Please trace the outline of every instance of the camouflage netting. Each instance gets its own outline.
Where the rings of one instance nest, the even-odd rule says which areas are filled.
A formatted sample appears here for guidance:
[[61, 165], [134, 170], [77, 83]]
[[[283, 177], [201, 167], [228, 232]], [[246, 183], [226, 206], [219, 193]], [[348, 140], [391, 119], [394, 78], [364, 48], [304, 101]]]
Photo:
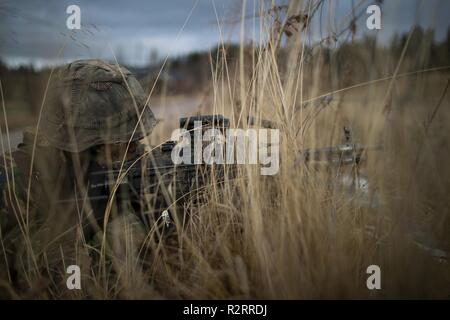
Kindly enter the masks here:
[[138, 81], [126, 68], [99, 60], [79, 60], [58, 69], [53, 77], [49, 87], [48, 97], [45, 103], [39, 132], [50, 144], [59, 149], [71, 152], [80, 152], [96, 145], [127, 142], [131, 137], [133, 141], [142, 138], [151, 133], [156, 123], [154, 115], [149, 106], [145, 106], [147, 96]]

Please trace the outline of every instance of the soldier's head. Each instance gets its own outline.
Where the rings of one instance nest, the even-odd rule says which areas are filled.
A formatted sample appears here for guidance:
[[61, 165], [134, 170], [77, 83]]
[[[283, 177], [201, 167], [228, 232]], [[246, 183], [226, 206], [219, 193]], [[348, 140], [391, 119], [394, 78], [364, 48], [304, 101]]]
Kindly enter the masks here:
[[99, 60], [79, 60], [58, 68], [53, 76], [48, 89], [48, 97], [44, 106], [39, 133], [52, 147], [67, 152], [80, 154], [90, 150], [99, 155], [102, 151], [110, 152], [112, 156], [119, 156], [129, 145], [128, 152], [132, 150], [136, 142], [151, 133], [156, 123], [156, 120], [149, 106], [144, 105], [147, 97], [137, 79], [124, 67]]

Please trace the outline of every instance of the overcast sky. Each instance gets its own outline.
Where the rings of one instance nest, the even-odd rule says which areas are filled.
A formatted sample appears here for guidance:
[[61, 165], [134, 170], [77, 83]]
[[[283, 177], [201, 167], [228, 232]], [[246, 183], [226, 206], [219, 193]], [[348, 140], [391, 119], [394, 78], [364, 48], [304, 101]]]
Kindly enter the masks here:
[[[156, 50], [161, 58], [168, 54], [174, 56], [193, 51], [210, 49], [221, 39], [216, 17], [216, 12], [221, 25], [222, 37], [227, 41], [239, 41], [240, 27], [232, 21], [238, 21], [241, 14], [243, 0], [174, 0], [129, 0], [125, 1], [101, 0], [78, 1], [72, 0], [0, 0], [0, 59], [10, 65], [33, 64], [38, 67], [44, 65], [82, 58], [97, 58], [112, 59], [112, 50], [121, 62], [133, 65], [144, 65], [149, 62], [150, 52]], [[380, 41], [388, 41], [394, 33], [407, 31], [415, 24], [419, 24], [426, 28], [434, 28], [436, 40], [441, 40], [445, 38], [450, 22], [450, 0], [385, 0], [382, 6], [382, 31], [370, 31], [365, 28], [365, 19], [367, 15], [363, 16], [358, 25], [358, 30], [376, 35]], [[323, 8], [321, 15], [317, 14], [311, 30], [312, 40], [325, 36], [331, 31], [336, 32], [346, 26], [351, 18], [351, 4], [359, 5], [357, 13], [376, 1], [346, 0], [328, 0], [329, 4]], [[81, 30], [69, 31], [66, 26], [67, 17], [66, 8], [74, 3], [81, 8]], [[245, 8], [247, 17], [254, 16], [254, 9], [263, 0], [247, 0]], [[246, 39], [252, 38], [252, 30], [256, 19], [246, 18]], [[67, 44], [59, 59], [55, 59], [62, 44]], [[185, 28], [181, 31], [186, 20]], [[287, 2], [279, 0], [278, 3]]]

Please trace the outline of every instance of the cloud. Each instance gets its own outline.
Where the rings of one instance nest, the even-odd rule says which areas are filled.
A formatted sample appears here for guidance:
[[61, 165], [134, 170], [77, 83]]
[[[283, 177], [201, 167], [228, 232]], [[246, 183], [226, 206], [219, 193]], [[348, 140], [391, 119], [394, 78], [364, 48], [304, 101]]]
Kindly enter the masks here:
[[[157, 49], [162, 56], [167, 54], [176, 55], [196, 50], [203, 50], [214, 46], [220, 39], [212, 0], [168, 0], [158, 1], [136, 0], [121, 1], [105, 0], [90, 1], [86, 0], [35, 0], [31, 1], [19, 0], [0, 3], [0, 58], [10, 64], [30, 64], [41, 65], [57, 63], [78, 58], [90, 58], [94, 57], [112, 59], [111, 48], [126, 63], [141, 65], [147, 63], [150, 50]], [[435, 0], [422, 1], [416, 0], [391, 0], [383, 2], [382, 11], [383, 30], [378, 33], [380, 41], [386, 41], [396, 32], [407, 32], [414, 23], [419, 23], [425, 27], [435, 27], [438, 40], [445, 37], [449, 23], [447, 15], [450, 10], [450, 2]], [[351, 17], [351, 2], [346, 0], [333, 0], [324, 7], [312, 25], [313, 41], [339, 29], [341, 24], [345, 27]], [[214, 0], [215, 7], [219, 20], [240, 20], [240, 1], [232, 0]], [[75, 32], [66, 29], [66, 7], [75, 3], [81, 7], [82, 29]], [[239, 41], [239, 26], [233, 26], [226, 23], [222, 25], [225, 40]], [[246, 16], [252, 16], [254, 6], [263, 0], [247, 0]], [[177, 39], [177, 36], [194, 4], [197, 4], [185, 28]], [[64, 43], [66, 47], [62, 56], [57, 59], [56, 54]], [[358, 30], [364, 30], [365, 20], [361, 19], [358, 25]], [[373, 2], [364, 0], [362, 9]]]

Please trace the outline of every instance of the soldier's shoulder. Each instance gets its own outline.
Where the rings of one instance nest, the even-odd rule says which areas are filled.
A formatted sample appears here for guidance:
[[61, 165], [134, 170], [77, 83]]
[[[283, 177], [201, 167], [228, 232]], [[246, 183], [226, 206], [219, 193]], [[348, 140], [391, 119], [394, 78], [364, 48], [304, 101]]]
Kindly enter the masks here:
[[14, 184], [15, 188], [20, 188], [22, 184], [23, 178], [26, 173], [24, 171], [24, 167], [19, 164], [20, 160], [20, 154], [19, 156], [20, 151], [14, 150], [13, 152], [6, 154], [0, 155], [0, 204], [4, 204], [2, 199], [4, 192], [8, 187], [9, 185]]
[[20, 151], [16, 150], [15, 150], [10, 153], [1, 155], [0, 156], [0, 174], [2, 178], [0, 179], [7, 179], [8, 176], [12, 174], [16, 174], [20, 173], [23, 169], [19, 164], [20, 160], [18, 160]]
[[19, 170], [17, 164], [16, 160], [14, 158], [14, 153], [10, 155], [0, 155], [0, 185], [1, 185], [6, 182], [9, 175], [13, 172], [17, 170]]

